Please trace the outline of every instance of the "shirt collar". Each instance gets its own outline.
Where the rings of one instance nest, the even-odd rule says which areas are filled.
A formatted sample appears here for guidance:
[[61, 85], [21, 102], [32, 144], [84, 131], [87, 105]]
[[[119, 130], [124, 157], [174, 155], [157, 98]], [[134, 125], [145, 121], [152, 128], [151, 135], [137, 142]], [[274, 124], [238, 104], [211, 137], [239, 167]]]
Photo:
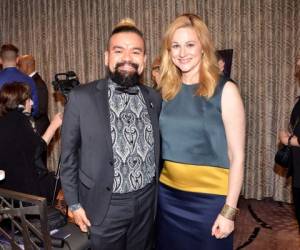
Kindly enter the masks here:
[[33, 77], [37, 72], [38, 71], [35, 71], [30, 74], [29, 73], [29, 77]]

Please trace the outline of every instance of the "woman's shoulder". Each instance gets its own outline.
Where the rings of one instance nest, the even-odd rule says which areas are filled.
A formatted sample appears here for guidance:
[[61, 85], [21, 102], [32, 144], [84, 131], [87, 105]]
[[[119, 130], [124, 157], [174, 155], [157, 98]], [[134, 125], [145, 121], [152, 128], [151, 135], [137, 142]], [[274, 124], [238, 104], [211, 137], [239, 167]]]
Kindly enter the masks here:
[[239, 92], [238, 88], [236, 84], [232, 82], [230, 78], [223, 76], [225, 75], [220, 75], [219, 79], [217, 83], [214, 95], [214, 98], [222, 99], [221, 98], [224, 94], [225, 91], [226, 93], [226, 97], [229, 93], [229, 96], [233, 94], [234, 95], [237, 93], [235, 92]]
[[238, 87], [235, 85], [237, 84], [233, 82], [231, 78], [227, 77], [222, 74], [219, 77], [217, 84], [217, 88], [223, 89], [226, 85], [232, 85], [236, 87]]
[[33, 130], [31, 126], [30, 122], [27, 116], [23, 114], [23, 113], [16, 110], [14, 110], [9, 112], [2, 117], [1, 118], [1, 122], [2, 126], [0, 126], [1, 127], [1, 131], [7, 131], [8, 134], [11, 131], [15, 131], [15, 134], [23, 133], [25, 131], [29, 131]]
[[219, 95], [221, 95], [223, 91], [224, 87], [228, 81], [228, 78], [223, 75], [220, 75], [218, 79], [217, 80], [215, 89], [214, 94], [214, 96]]
[[14, 110], [7, 113], [7, 120], [10, 121], [16, 121], [20, 123], [27, 123], [28, 121], [28, 117], [21, 112], [16, 110]]
[[19, 113], [19, 112], [12, 110], [14, 111], [10, 111], [2, 116], [0, 119], [1, 119], [1, 123], [14, 123], [19, 121], [22, 120], [22, 114]]
[[22, 120], [22, 116], [19, 114], [13, 111], [11, 111], [9, 112], [0, 118], [0, 136], [2, 140], [3, 141], [7, 141], [8, 138], [10, 138], [9, 140], [11, 140], [11, 138], [16, 138], [18, 137], [19, 131], [22, 131], [24, 122]]

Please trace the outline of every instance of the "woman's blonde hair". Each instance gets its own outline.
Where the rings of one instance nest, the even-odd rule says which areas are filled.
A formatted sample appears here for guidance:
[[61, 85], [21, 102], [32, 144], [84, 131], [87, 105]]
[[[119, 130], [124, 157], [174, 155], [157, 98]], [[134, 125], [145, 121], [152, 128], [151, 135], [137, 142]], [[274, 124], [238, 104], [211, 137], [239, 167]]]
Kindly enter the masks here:
[[176, 18], [169, 26], [164, 36], [161, 54], [161, 66], [160, 64], [161, 83], [159, 87], [161, 90], [162, 96], [164, 100], [169, 100], [175, 97], [182, 85], [181, 78], [182, 75], [180, 69], [173, 63], [170, 52], [173, 35], [177, 29], [181, 28], [190, 27], [194, 29], [202, 47], [202, 58], [199, 71], [199, 85], [195, 94], [209, 98], [213, 95], [220, 75], [220, 71], [218, 67], [213, 43], [210, 37], [210, 34], [206, 25], [197, 15], [191, 14], [183, 14]]

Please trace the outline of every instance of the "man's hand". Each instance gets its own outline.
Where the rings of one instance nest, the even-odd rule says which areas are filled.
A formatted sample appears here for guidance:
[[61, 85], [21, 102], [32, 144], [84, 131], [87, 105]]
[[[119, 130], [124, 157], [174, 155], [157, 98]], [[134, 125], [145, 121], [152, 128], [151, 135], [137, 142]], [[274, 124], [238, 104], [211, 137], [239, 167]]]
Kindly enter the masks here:
[[80, 208], [72, 212], [74, 219], [75, 223], [79, 226], [82, 232], [88, 232], [88, 228], [86, 228], [91, 226], [90, 222], [86, 216], [85, 210], [82, 208]]
[[219, 214], [212, 228], [212, 236], [214, 236], [218, 239], [222, 239], [227, 237], [231, 234], [234, 229], [234, 221], [228, 219]]

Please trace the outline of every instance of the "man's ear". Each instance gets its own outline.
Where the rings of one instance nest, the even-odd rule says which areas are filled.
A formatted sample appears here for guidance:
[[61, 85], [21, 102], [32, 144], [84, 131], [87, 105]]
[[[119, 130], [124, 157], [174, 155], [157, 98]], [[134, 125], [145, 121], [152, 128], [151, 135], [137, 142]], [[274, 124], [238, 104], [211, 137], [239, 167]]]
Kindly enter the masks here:
[[143, 63], [140, 64], [138, 71], [139, 74], [142, 74], [146, 67], [147, 57], [145, 54], [144, 57]]
[[145, 53], [142, 67], [140, 67], [139, 71], [140, 75], [144, 70], [146, 66], [147, 56]]
[[110, 52], [106, 51], [105, 50], [104, 57], [105, 62], [104, 60], [105, 66], [109, 67], [108, 66], [108, 59], [109, 55], [107, 54]]

